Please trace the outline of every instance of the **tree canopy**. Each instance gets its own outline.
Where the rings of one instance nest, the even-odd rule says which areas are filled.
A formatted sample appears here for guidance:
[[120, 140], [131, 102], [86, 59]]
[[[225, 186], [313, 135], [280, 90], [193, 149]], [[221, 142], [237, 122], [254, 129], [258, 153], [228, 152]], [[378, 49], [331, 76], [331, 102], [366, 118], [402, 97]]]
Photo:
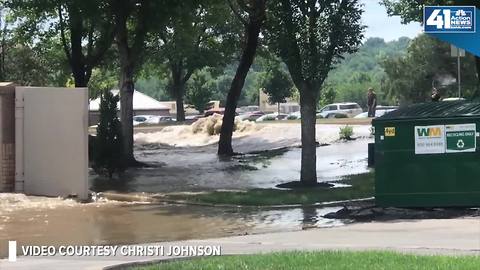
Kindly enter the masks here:
[[305, 185], [313, 185], [317, 183], [316, 162], [316, 143], [315, 138], [316, 108], [321, 88], [331, 69], [343, 58], [344, 54], [355, 52], [361, 44], [364, 27], [361, 23], [361, 15], [363, 11], [359, 1], [343, 0], [323, 1], [311, 0], [307, 1], [289, 0], [279, 0], [272, 3], [268, 26], [268, 33], [269, 45], [286, 64], [293, 81], [300, 94], [302, 141], [301, 182]]

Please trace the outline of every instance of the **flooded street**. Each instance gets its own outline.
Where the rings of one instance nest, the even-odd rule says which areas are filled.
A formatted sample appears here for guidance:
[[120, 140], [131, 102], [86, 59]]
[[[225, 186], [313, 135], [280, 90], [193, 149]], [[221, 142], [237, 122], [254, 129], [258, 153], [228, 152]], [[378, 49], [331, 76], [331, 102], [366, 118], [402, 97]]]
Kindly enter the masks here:
[[[130, 202], [100, 201], [86, 204], [55, 198], [29, 197], [18, 194], [0, 194], [0, 240], [16, 240], [23, 244], [45, 245], [88, 244], [125, 244], [192, 239], [283, 231], [301, 230], [306, 228], [342, 225], [344, 221], [322, 218], [325, 214], [339, 210], [339, 207], [278, 209], [254, 208], [231, 208], [176, 205]], [[125, 194], [142, 194], [147, 197], [158, 193], [204, 191], [226, 189], [272, 188], [281, 183], [298, 180], [300, 167], [299, 125], [270, 125], [252, 128], [245, 133], [234, 135], [234, 149], [245, 154], [226, 160], [219, 160], [216, 154], [215, 136], [205, 136], [201, 134], [192, 134], [181, 125], [160, 132], [136, 135], [136, 157], [151, 166], [129, 170], [119, 179], [107, 180], [92, 173], [90, 181], [92, 191], [108, 191]], [[331, 144], [317, 148], [318, 181], [335, 181], [349, 175], [367, 172], [367, 143], [371, 141], [368, 126], [354, 126], [356, 141], [338, 142], [338, 125], [317, 126], [317, 140], [322, 144]], [[0, 257], [6, 256], [6, 247], [1, 246]]]
[[[211, 144], [211, 140], [201, 139], [202, 135], [178, 131], [184, 130], [186, 126], [175, 126], [161, 132], [146, 134], [140, 134], [136, 136], [136, 155], [138, 160], [153, 165], [147, 168], [131, 169], [122, 176], [120, 181], [110, 181], [95, 176], [91, 177], [93, 191], [138, 192], [154, 193], [204, 191], [220, 189], [234, 189], [271, 188], [278, 184], [293, 181], [298, 181], [300, 173], [301, 148], [297, 147], [300, 143], [299, 125], [285, 124], [266, 125], [260, 129], [234, 139], [234, 150], [243, 153], [255, 153], [234, 157], [228, 160], [220, 160], [216, 154], [217, 144]], [[333, 125], [317, 125], [317, 141], [322, 144], [332, 144], [317, 148], [317, 159], [318, 181], [321, 182], [338, 180], [345, 176], [367, 172], [367, 144], [373, 140], [369, 138], [369, 126], [354, 126], [355, 134], [359, 139], [346, 142], [338, 142], [338, 134], [339, 126]], [[176, 136], [175, 145], [171, 145], [171, 139]], [[273, 149], [281, 149], [274, 151], [267, 151]]]
[[[0, 241], [17, 240], [20, 244], [31, 245], [70, 245], [93, 244], [97, 245], [108, 244], [126, 244], [193, 239], [261, 233], [265, 232], [290, 231], [313, 227], [325, 227], [341, 225], [343, 221], [323, 218], [321, 216], [333, 211], [337, 211], [341, 207], [272, 210], [262, 210], [251, 208], [246, 209], [188, 206], [109, 202], [100, 202], [84, 204], [58, 199], [50, 199], [42, 204], [36, 203], [36, 197], [22, 198], [18, 208], [14, 205], [7, 211], [0, 212]], [[0, 246], [0, 257], [5, 257], [7, 253], [6, 246]], [[26, 207], [30, 199], [35, 208]]]

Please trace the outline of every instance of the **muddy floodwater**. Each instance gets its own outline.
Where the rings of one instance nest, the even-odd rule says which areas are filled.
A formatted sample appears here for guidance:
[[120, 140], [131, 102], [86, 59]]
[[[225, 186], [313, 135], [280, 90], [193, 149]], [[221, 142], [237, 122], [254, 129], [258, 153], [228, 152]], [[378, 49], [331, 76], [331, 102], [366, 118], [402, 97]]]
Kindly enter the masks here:
[[[279, 124], [267, 126], [234, 139], [234, 149], [247, 155], [237, 156], [227, 160], [220, 160], [216, 154], [217, 145], [210, 142], [218, 137], [210, 136], [200, 140], [202, 136], [198, 134], [189, 134], [182, 125], [161, 132], [137, 135], [136, 146], [136, 155], [137, 159], [153, 166], [146, 168], [131, 169], [120, 177], [122, 181], [110, 181], [93, 175], [91, 179], [93, 191], [140, 192], [155, 193], [201, 191], [224, 189], [233, 190], [255, 188], [271, 188], [279, 184], [292, 181], [298, 181], [300, 173], [301, 148], [297, 147], [300, 143], [299, 136], [300, 131], [296, 124], [283, 125]], [[369, 126], [355, 126], [355, 134], [360, 138], [356, 140], [345, 142], [338, 142], [338, 134], [339, 126], [333, 125], [317, 125], [317, 139], [319, 143], [330, 145], [317, 147], [317, 167], [318, 181], [334, 181], [348, 175], [358, 174], [367, 172], [367, 144], [373, 140], [369, 136]]]
[[[342, 225], [345, 221], [324, 218], [323, 215], [341, 209], [336, 207], [324, 208], [269, 209], [249, 208], [228, 208], [172, 205], [132, 202], [99, 201], [86, 204], [55, 198], [28, 197], [20, 194], [0, 194], [0, 241], [17, 240], [20, 245], [36, 245], [127, 244], [192, 239], [306, 229], [305, 228]], [[148, 197], [159, 193], [203, 191], [226, 189], [272, 188], [281, 183], [298, 180], [300, 171], [300, 125], [285, 125], [251, 126], [239, 134], [235, 134], [233, 144], [236, 151], [246, 153], [227, 160], [220, 160], [215, 153], [217, 137], [193, 133], [188, 127], [180, 126], [171, 127], [156, 133], [137, 134], [135, 138], [135, 152], [137, 159], [151, 166], [129, 170], [118, 179], [111, 181], [91, 173], [90, 181], [92, 192], [108, 191], [125, 194], [141, 194]], [[367, 143], [372, 141], [368, 126], [355, 126], [354, 130], [357, 140], [346, 142], [338, 142], [339, 126], [331, 125], [317, 126], [317, 142], [328, 145], [317, 148], [318, 181], [334, 181], [350, 175], [367, 172]], [[6, 246], [0, 246], [0, 257], [6, 256]]]
[[[62, 245], [105, 244], [128, 244], [205, 238], [259, 233], [266, 232], [300, 230], [304, 228], [337, 226], [343, 224], [340, 220], [321, 218], [327, 213], [341, 209], [334, 207], [319, 209], [312, 208], [280, 210], [239, 209], [207, 207], [110, 202], [102, 202], [83, 204], [57, 199], [51, 199], [43, 204], [37, 202], [35, 208], [28, 207], [30, 198], [15, 198], [22, 201], [18, 209], [11, 209], [0, 212], [0, 243], [5, 243], [9, 240], [16, 240], [21, 245], [51, 245], [58, 246]], [[7, 253], [6, 245], [0, 245], [0, 257], [5, 257]]]

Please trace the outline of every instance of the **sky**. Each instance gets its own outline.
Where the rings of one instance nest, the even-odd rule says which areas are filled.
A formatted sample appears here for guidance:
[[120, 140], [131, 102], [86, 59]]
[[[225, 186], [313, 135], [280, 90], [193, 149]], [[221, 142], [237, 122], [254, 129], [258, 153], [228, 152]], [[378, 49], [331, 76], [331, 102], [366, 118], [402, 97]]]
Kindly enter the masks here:
[[387, 16], [385, 7], [379, 4], [379, 0], [360, 0], [365, 5], [362, 17], [363, 22], [367, 27], [365, 34], [365, 38], [374, 37], [379, 37], [389, 41], [397, 39], [400, 37], [405, 36], [412, 38], [423, 32], [420, 23], [412, 23], [405, 25], [401, 23], [400, 17], [396, 16], [392, 17]]

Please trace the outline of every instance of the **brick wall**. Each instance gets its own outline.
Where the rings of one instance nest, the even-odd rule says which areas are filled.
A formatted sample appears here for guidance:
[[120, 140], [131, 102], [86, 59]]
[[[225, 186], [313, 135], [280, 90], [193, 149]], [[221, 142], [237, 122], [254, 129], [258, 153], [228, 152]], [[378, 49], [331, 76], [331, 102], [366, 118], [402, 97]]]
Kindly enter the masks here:
[[15, 171], [15, 149], [14, 144], [1, 144], [0, 147], [0, 192], [9, 192], [13, 191], [14, 187]]
[[0, 83], [0, 192], [11, 192], [14, 190], [15, 176], [15, 88], [13, 84], [5, 83]]

